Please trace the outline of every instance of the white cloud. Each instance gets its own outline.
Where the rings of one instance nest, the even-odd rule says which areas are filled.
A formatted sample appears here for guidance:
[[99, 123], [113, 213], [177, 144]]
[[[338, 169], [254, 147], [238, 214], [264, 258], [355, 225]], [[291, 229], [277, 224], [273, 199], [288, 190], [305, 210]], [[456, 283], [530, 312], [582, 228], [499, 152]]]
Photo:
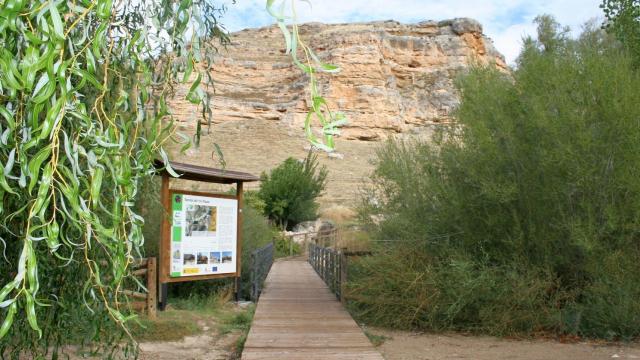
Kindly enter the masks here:
[[[590, 19], [602, 15], [599, 8], [600, 0], [489, 0], [481, 1], [469, 0], [314, 0], [312, 9], [304, 1], [298, 1], [296, 5], [299, 21], [304, 22], [315, 21], [327, 23], [339, 23], [359, 21], [387, 20], [391, 19], [407, 23], [425, 20], [439, 20], [457, 17], [469, 17], [480, 21], [484, 27], [485, 34], [492, 38], [498, 50], [504, 54], [508, 62], [513, 62], [520, 49], [522, 36], [535, 34], [535, 26], [531, 23], [535, 16], [545, 13], [553, 15], [561, 24], [566, 25], [577, 31], [583, 23]], [[269, 25], [274, 22], [265, 11], [266, 0], [237, 0], [237, 4], [231, 4], [231, 0], [222, 0], [228, 4], [228, 11], [221, 20], [231, 32], [245, 28]]]

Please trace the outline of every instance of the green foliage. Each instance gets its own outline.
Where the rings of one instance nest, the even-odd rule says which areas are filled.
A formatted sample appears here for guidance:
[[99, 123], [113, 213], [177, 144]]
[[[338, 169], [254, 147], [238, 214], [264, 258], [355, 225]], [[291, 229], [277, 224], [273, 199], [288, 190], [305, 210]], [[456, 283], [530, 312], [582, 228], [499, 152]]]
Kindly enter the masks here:
[[306, 158], [302, 161], [291, 158], [286, 159], [282, 164], [272, 170], [269, 174], [265, 173], [261, 174], [261, 185], [258, 196], [265, 204], [265, 214], [271, 219], [278, 223], [283, 230], [300, 222], [317, 218], [318, 205], [315, 200], [325, 188], [327, 173], [326, 167], [320, 167], [315, 154], [309, 152]]
[[[215, 49], [200, 41], [205, 38], [228, 40], [214, 18], [221, 11], [208, 0], [179, 1], [147, 0], [115, 3], [111, 0], [47, 1], [9, 0], [0, 4], [0, 213], [0, 242], [5, 261], [0, 262], [0, 354], [41, 356], [51, 350], [56, 357], [59, 348], [78, 334], [80, 342], [96, 341], [105, 346], [101, 352], [107, 356], [119, 348], [123, 334], [128, 332], [125, 323], [133, 317], [126, 308], [127, 299], [122, 292], [131, 282], [130, 265], [143, 246], [142, 219], [132, 210], [141, 179], [155, 172], [153, 163], [156, 158], [168, 159], [162, 145], [174, 136], [169, 103], [175, 83], [194, 80], [186, 99], [202, 106], [204, 116], [208, 114], [208, 95], [203, 89], [208, 80], [197, 70], [196, 63], [210, 59]], [[198, 121], [197, 140], [201, 129]], [[121, 330], [111, 329], [115, 323]]]
[[390, 338], [384, 335], [377, 335], [372, 333], [372, 332], [365, 330], [364, 332], [367, 337], [369, 340], [374, 346], [374, 347], [378, 347], [385, 343], [385, 342]]
[[294, 256], [300, 255], [302, 253], [302, 249], [301, 245], [297, 243], [290, 238], [282, 235], [280, 235], [275, 238], [275, 252], [274, 256], [277, 258], [285, 257]]
[[259, 193], [258, 191], [254, 190], [249, 190], [244, 192], [244, 198], [246, 205], [246, 206], [250, 207], [254, 209], [260, 213], [264, 213], [265, 207], [265, 202], [260, 198]]
[[576, 40], [568, 39], [552, 18], [539, 17], [540, 40], [527, 39], [515, 72], [507, 75], [491, 67], [474, 69], [460, 81], [462, 101], [457, 112], [458, 125], [442, 130], [432, 142], [390, 142], [379, 150], [373, 184], [360, 216], [379, 239], [404, 239], [379, 256], [363, 259], [353, 268], [352, 293], [358, 296], [352, 307], [366, 320], [401, 327], [481, 331], [495, 334], [532, 333], [546, 331], [612, 338], [632, 338], [640, 335], [640, 324], [637, 318], [639, 291], [637, 275], [640, 270], [638, 232], [640, 193], [640, 74], [633, 69], [631, 57], [601, 30], [588, 29]]
[[264, 215], [254, 208], [250, 206], [248, 200], [245, 200], [245, 206], [243, 209], [243, 229], [242, 254], [241, 293], [241, 297], [247, 300], [250, 296], [251, 282], [250, 283], [251, 263], [251, 253], [256, 250], [269, 244], [277, 236], [277, 232]]
[[[334, 151], [335, 146], [333, 137], [340, 134], [339, 127], [348, 123], [344, 114], [340, 112], [332, 112], [330, 107], [326, 100], [320, 93], [318, 79], [318, 73], [336, 73], [340, 71], [340, 67], [322, 62], [309, 46], [301, 39], [297, 22], [296, 5], [296, 0], [290, 0], [291, 15], [285, 14], [287, 0], [282, 0], [279, 7], [275, 9], [275, 0], [266, 0], [266, 8], [270, 15], [275, 19], [284, 36], [286, 47], [286, 53], [291, 55], [293, 63], [309, 76], [310, 84], [310, 97], [309, 101], [311, 105], [305, 120], [305, 132], [310, 143], [319, 149], [329, 152]], [[314, 118], [322, 128], [322, 133], [324, 140], [317, 138], [312, 129], [312, 123]], [[290, 31], [287, 27], [286, 19], [293, 19]], [[302, 61], [298, 58], [300, 51], [304, 57]], [[310, 5], [310, 0], [302, 0]]]
[[600, 6], [603, 10], [607, 21], [603, 26], [618, 38], [633, 56], [636, 67], [640, 66], [640, 0], [604, 0]]
[[239, 331], [240, 335], [235, 345], [235, 353], [238, 358], [241, 356], [252, 322], [255, 312], [255, 307], [251, 305], [246, 309], [236, 313], [229, 316], [224, 317], [219, 328], [220, 333], [224, 335], [234, 331]]

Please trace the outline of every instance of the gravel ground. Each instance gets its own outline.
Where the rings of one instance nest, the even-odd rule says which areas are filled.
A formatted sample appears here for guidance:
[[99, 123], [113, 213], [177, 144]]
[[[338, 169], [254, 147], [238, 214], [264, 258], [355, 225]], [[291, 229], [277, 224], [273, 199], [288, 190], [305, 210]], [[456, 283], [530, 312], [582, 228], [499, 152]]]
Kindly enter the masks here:
[[611, 344], [595, 342], [576, 342], [566, 343], [550, 340], [514, 340], [483, 336], [467, 336], [456, 334], [435, 334], [417, 333], [369, 328], [367, 333], [384, 337], [384, 343], [377, 348], [387, 360], [424, 360], [457, 359], [494, 360], [504, 359], [515, 360], [556, 360], [560, 359], [573, 360], [619, 359], [640, 359], [640, 343], [622, 344]]

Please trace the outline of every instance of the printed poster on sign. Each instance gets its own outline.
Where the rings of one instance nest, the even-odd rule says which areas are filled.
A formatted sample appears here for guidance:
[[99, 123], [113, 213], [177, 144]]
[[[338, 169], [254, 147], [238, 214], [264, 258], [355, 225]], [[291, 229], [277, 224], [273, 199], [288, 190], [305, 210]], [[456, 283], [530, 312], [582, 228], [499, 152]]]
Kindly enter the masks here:
[[170, 277], [176, 277], [236, 273], [237, 232], [237, 200], [200, 195], [192, 195], [173, 193], [172, 198], [171, 256], [171, 266]]

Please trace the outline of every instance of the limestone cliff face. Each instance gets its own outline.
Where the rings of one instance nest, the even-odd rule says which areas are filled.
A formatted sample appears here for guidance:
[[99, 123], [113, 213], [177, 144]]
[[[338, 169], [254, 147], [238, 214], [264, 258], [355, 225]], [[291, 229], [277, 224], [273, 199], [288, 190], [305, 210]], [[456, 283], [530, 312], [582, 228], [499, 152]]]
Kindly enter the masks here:
[[[383, 138], [392, 133], [408, 132], [414, 128], [450, 120], [450, 114], [457, 104], [458, 98], [454, 85], [455, 78], [473, 62], [485, 63], [494, 62], [500, 67], [505, 67], [504, 59], [495, 49], [490, 40], [483, 35], [481, 25], [472, 19], [455, 19], [441, 22], [429, 21], [407, 25], [393, 21], [350, 24], [327, 25], [314, 23], [301, 25], [301, 35], [323, 60], [341, 67], [341, 73], [321, 76], [321, 88], [334, 109], [338, 109], [346, 113], [350, 124], [343, 130], [346, 138], [372, 140]], [[291, 64], [289, 57], [284, 54], [282, 34], [275, 26], [257, 29], [248, 29], [232, 34], [232, 45], [222, 51], [211, 70], [215, 85], [214, 119], [216, 123], [241, 119], [261, 119], [275, 121], [284, 126], [302, 127], [307, 108], [307, 77]], [[179, 105], [178, 118], [188, 119], [193, 117], [194, 109], [184, 102]]]
[[[490, 64], [506, 69], [505, 61], [482, 31], [481, 25], [472, 19], [456, 19], [439, 22], [429, 21], [412, 24], [403, 24], [393, 21], [329, 25], [314, 23], [301, 25], [301, 36], [316, 52], [323, 61], [340, 66], [339, 74], [320, 74], [321, 91], [333, 109], [343, 111], [349, 120], [338, 143], [338, 151], [346, 156], [342, 160], [324, 158], [330, 170], [329, 187], [326, 196], [332, 203], [353, 200], [358, 186], [371, 168], [366, 161], [371, 157], [376, 141], [398, 133], [418, 133], [437, 124], [450, 121], [452, 111], [460, 101], [454, 85], [455, 78], [473, 63]], [[284, 41], [278, 28], [272, 26], [258, 29], [247, 29], [231, 35], [232, 44], [221, 51], [210, 71], [215, 83], [213, 126], [211, 134], [204, 138], [202, 148], [181, 159], [188, 162], [200, 162], [210, 159], [210, 141], [222, 146], [229, 167], [259, 173], [272, 167], [288, 156], [304, 156], [304, 143], [302, 128], [307, 110], [308, 77], [291, 64], [290, 57], [284, 53]], [[186, 132], [192, 131], [199, 114], [195, 107], [182, 99], [188, 88], [178, 88], [173, 107]]]

